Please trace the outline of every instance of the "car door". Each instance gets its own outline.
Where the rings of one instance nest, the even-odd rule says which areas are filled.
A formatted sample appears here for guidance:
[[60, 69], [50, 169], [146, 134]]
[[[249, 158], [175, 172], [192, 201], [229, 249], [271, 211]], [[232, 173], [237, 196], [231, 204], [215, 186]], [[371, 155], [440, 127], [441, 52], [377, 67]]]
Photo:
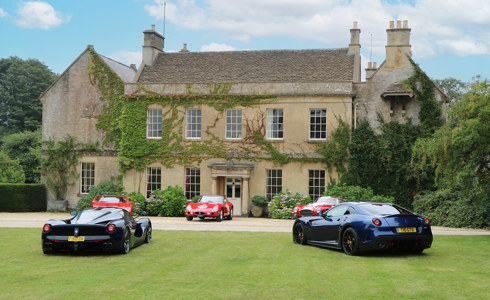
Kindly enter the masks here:
[[341, 218], [350, 207], [346, 205], [337, 205], [331, 209], [326, 212], [326, 216], [322, 219], [312, 222], [312, 229], [313, 233], [312, 236], [312, 240], [321, 241], [336, 241], [340, 227], [344, 220]]

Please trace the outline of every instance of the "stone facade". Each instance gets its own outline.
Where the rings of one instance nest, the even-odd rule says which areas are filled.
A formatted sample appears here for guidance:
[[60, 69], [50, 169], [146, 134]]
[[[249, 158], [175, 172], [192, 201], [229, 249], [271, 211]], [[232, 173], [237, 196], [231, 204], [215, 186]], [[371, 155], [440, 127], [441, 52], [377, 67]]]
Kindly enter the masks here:
[[[218, 84], [228, 83], [228, 95], [274, 95], [276, 101], [255, 107], [237, 107], [242, 117], [241, 129], [246, 130], [245, 120], [250, 120], [263, 113], [266, 128], [268, 110], [282, 110], [282, 138], [268, 139], [279, 152], [292, 156], [320, 158], [315, 151], [317, 144], [326, 142], [341, 120], [354, 127], [360, 120], [367, 119], [375, 129], [380, 116], [386, 121], [396, 120], [402, 122], [409, 118], [418, 123], [419, 103], [403, 85], [403, 81], [412, 76], [414, 71], [410, 61], [410, 30], [407, 23], [390, 23], [385, 61], [377, 69], [376, 64], [370, 64], [365, 82], [361, 82], [359, 31], [356, 21], [350, 31], [351, 39], [348, 48], [325, 50], [292, 50], [244, 51], [196, 53], [192, 52], [167, 53], [163, 51], [164, 38], [153, 30], [144, 30], [143, 62], [137, 71], [103, 57], [105, 62], [125, 81], [125, 96], [132, 97], [139, 94], [144, 86], [144, 93], [167, 95], [193, 94], [198, 95], [212, 95]], [[255, 195], [271, 195], [271, 185], [280, 184], [279, 190], [289, 190], [307, 195], [321, 191], [331, 179], [338, 179], [336, 171], [329, 173], [322, 162], [292, 162], [282, 165], [263, 159], [238, 160], [231, 150], [228, 158], [205, 157], [192, 169], [199, 170], [199, 194], [226, 194], [235, 206], [235, 214], [247, 215], [250, 210], [250, 198]], [[43, 105], [43, 139], [59, 139], [69, 134], [84, 142], [101, 141], [104, 135], [95, 128], [100, 109], [99, 92], [89, 79], [87, 68], [89, 57], [86, 50], [41, 97]], [[191, 178], [188, 172], [189, 164], [167, 167], [155, 161], [143, 171], [130, 170], [121, 176], [126, 192], [148, 193], [152, 180], [158, 180], [157, 185], [163, 189], [176, 185], [187, 189]], [[227, 125], [226, 112], [219, 112], [205, 104], [190, 108], [199, 110], [202, 135], [199, 139], [184, 139], [184, 144], [198, 143], [210, 139], [204, 128], [220, 139], [230, 149], [238, 149], [242, 140], [229, 140], [226, 136]], [[114, 180], [119, 174], [116, 151], [99, 154], [85, 154], [80, 162], [79, 173], [83, 162], [95, 165], [94, 185], [106, 180]], [[68, 207], [74, 207], [81, 196], [81, 181], [68, 189]], [[312, 139], [311, 128], [322, 128], [324, 136], [319, 139]], [[321, 127], [315, 127], [313, 113], [323, 114]], [[166, 108], [154, 103], [148, 106], [148, 110], [161, 109], [164, 116]], [[182, 106], [179, 116], [186, 121], [186, 109]], [[185, 125], [179, 134], [184, 137], [190, 125]], [[152, 170], [158, 170], [158, 176], [151, 177]], [[316, 186], [320, 182], [323, 187]]]

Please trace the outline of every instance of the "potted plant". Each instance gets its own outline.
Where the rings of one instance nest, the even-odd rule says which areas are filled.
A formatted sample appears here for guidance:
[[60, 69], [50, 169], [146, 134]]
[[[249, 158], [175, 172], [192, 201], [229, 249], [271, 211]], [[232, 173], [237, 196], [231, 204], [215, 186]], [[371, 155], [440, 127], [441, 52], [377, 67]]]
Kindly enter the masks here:
[[264, 196], [256, 195], [251, 198], [252, 206], [251, 212], [254, 217], [258, 217], [262, 216], [264, 208], [268, 203], [269, 202], [267, 198]]

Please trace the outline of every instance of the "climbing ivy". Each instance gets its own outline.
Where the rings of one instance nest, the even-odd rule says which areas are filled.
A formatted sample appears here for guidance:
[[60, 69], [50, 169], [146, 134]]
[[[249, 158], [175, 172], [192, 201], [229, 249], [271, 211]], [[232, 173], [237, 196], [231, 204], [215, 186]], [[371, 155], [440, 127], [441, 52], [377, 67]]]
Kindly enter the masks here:
[[96, 127], [103, 130], [106, 134], [103, 143], [106, 146], [113, 144], [116, 149], [120, 147], [119, 143], [121, 136], [120, 119], [123, 102], [124, 88], [124, 83], [119, 77], [102, 59], [95, 51], [93, 48], [88, 48], [88, 52], [90, 58], [87, 70], [89, 78], [92, 84], [96, 85], [101, 94], [100, 99], [102, 103], [101, 111], [97, 118], [97, 123]]
[[434, 91], [435, 90], [435, 86], [433, 82], [411, 58], [410, 61], [414, 69], [414, 74], [404, 82], [406, 88], [413, 92], [420, 104], [419, 119], [421, 124], [424, 136], [431, 136], [437, 129], [443, 125], [443, 122], [441, 108], [436, 99]]

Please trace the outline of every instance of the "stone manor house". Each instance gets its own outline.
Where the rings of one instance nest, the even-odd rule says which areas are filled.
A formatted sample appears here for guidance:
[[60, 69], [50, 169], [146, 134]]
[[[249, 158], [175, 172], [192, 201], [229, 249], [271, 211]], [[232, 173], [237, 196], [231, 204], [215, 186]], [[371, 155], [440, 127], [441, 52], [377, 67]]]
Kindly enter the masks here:
[[[337, 49], [240, 51], [220, 52], [190, 52], [185, 47], [179, 52], [164, 52], [164, 37], [153, 29], [144, 31], [143, 58], [139, 68], [124, 65], [99, 54], [90, 45], [41, 96], [43, 108], [42, 138], [59, 140], [70, 134], [83, 143], [103, 141], [107, 133], [96, 125], [104, 107], [108, 103], [94, 73], [90, 71], [95, 57], [124, 87], [119, 114], [113, 116], [113, 126], [120, 126], [119, 143], [113, 143], [96, 153], [86, 153], [81, 157], [77, 170], [79, 177], [67, 192], [68, 207], [73, 208], [90, 187], [107, 180], [122, 180], [126, 192], [138, 192], [148, 196], [152, 191], [173, 186], [181, 186], [189, 199], [200, 194], [224, 194], [234, 205], [236, 215], [247, 215], [251, 206], [250, 198], [255, 195], [273, 196], [281, 191], [288, 190], [315, 198], [323, 193], [330, 179], [337, 179], [336, 171], [329, 172], [315, 149], [327, 141], [341, 120], [353, 128], [362, 120], [367, 120], [373, 128], [377, 128], [380, 116], [385, 121], [406, 122], [408, 118], [418, 124], [419, 102], [403, 83], [414, 74], [414, 66], [411, 61], [410, 29], [407, 21], [391, 21], [387, 30], [386, 59], [379, 65], [369, 62], [365, 81], [361, 81], [360, 30], [355, 21], [350, 33], [349, 47]], [[436, 99], [442, 103], [445, 96], [436, 88]], [[48, 199], [57, 201], [51, 193]]]

